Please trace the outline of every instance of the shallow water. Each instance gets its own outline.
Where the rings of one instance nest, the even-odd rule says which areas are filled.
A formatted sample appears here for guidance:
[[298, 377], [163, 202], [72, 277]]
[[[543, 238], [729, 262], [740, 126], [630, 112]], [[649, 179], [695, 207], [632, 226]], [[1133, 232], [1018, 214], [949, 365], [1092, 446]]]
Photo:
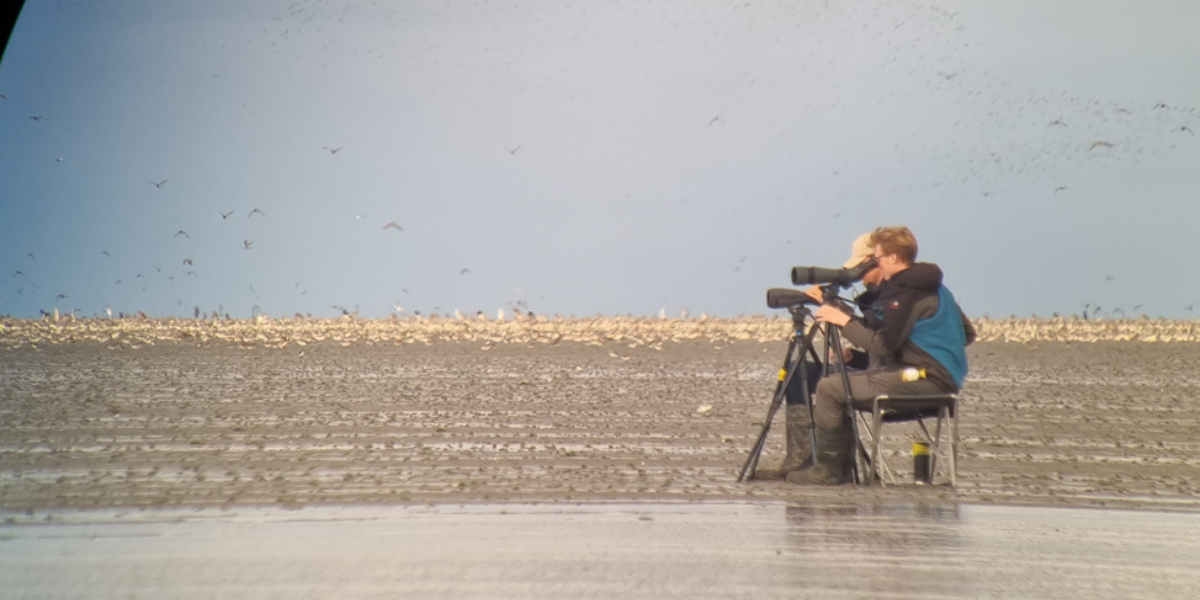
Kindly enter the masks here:
[[0, 529], [0, 597], [5, 598], [568, 598], [1082, 598], [1183, 598], [1200, 589], [1200, 515], [1138, 511], [1032, 508], [928, 503], [861, 505], [754, 503], [492, 505], [203, 510], [77, 511], [9, 515]]

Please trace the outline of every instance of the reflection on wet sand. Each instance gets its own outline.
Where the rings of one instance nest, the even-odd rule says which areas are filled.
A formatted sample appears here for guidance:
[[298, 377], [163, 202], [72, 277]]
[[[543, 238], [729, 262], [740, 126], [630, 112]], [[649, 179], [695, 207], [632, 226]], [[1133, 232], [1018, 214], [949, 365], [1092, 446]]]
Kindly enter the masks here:
[[157, 598], [437, 597], [442, 598], [918, 598], [1183, 598], [1200, 588], [1200, 515], [1175, 513], [1007, 507], [916, 502], [870, 505], [750, 503], [493, 505], [200, 510], [114, 512], [70, 511], [50, 513], [50, 521], [21, 516], [0, 527], [0, 588], [6, 597]]

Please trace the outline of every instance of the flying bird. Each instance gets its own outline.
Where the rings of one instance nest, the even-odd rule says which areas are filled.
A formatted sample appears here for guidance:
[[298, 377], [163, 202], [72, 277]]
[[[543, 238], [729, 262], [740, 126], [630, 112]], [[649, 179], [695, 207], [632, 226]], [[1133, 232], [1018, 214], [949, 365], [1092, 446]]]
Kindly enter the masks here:
[[464, 268], [460, 270], [460, 275], [470, 274], [472, 271], [468, 268]]
[[256, 208], [253, 208], [249, 213], [247, 218], [251, 218], [256, 213], [264, 217], [265, 219], [265, 213], [263, 213], [260, 209]]
[[22, 271], [18, 270], [17, 270], [12, 277], [12, 278], [16, 278], [18, 276], [27, 277]]
[[190, 236], [184, 230], [180, 230], [171, 238], [173, 239], [179, 236], [180, 235], [182, 235], [190, 240]]
[[519, 150], [523, 147], [523, 145], [519, 145], [514, 148], [510, 149], [506, 147], [505, 150], [510, 153], [510, 154], [515, 156]]
[[1057, 125], [1066, 127], [1067, 125], [1062, 121], [1061, 117], [1052, 122], [1047, 126], [1053, 126]]
[[230, 212], [226, 213], [219, 212], [223, 220], [226, 219], [233, 214], [234, 214], [235, 211], [228, 211]]
[[147, 182], [153, 185], [157, 188], [159, 188], [163, 187], [168, 180], [169, 179], [165, 179], [164, 180], [157, 182], [153, 181], [149, 181]]
[[27, 253], [26, 256], [27, 256], [33, 260], [35, 262], [37, 262], [37, 260], [34, 254], [30, 253]]
[[1114, 144], [1107, 141], [1101, 140], [1096, 140], [1090, 145], [1089, 150], [1095, 149], [1097, 147], [1103, 147], [1110, 148], [1114, 147]]
[[723, 121], [719, 115], [716, 115], [709, 121], [708, 126], [711, 126], [716, 123], [722, 123], [723, 125]]
[[1193, 131], [1185, 125], [1186, 126], [1181, 126], [1173, 131], [1182, 131], [1187, 132], [1193, 136], [1194, 138], [1195, 134], [1194, 131]]
[[1056, 194], [1062, 191], [1069, 189], [1068, 186], [1059, 186], [1061, 187], [1057, 187], [1054, 191]]
[[343, 147], [332, 148], [326, 147], [322, 147], [331, 153], [331, 155], [339, 152]]
[[106, 251], [101, 251], [101, 254], [105, 255], [107, 257], [111, 258], [111, 256], [108, 251], [104, 250]]
[[193, 261], [193, 260], [189, 258], [185, 258], [182, 262], [183, 265], [192, 266], [194, 266]]
[[29, 117], [29, 120], [38, 121], [45, 121], [49, 120], [45, 117], [41, 115], [33, 115]]
[[389, 221], [383, 228], [384, 231], [390, 228], [399, 231], [403, 232], [404, 230], [403, 228], [393, 221]]
[[248, 240], [244, 240], [244, 250], [248, 250], [252, 249], [253, 241]]
[[56, 301], [68, 298], [69, 297], [65, 294], [59, 293], [56, 297], [55, 301]]

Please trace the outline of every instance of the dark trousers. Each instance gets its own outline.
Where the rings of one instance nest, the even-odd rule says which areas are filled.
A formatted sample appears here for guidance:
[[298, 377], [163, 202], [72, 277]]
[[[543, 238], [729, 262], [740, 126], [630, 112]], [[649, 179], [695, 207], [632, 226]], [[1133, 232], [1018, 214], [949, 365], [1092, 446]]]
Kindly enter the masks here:
[[[934, 382], [924, 379], [912, 382], [901, 381], [902, 370], [869, 370], [848, 373], [852, 400], [856, 409], [870, 409], [875, 397], [883, 393], [904, 395], [943, 394], [944, 390]], [[841, 375], [834, 373], [820, 380], [816, 387], [815, 400], [813, 408], [815, 426], [824, 429], [838, 429], [847, 424], [846, 394]]]

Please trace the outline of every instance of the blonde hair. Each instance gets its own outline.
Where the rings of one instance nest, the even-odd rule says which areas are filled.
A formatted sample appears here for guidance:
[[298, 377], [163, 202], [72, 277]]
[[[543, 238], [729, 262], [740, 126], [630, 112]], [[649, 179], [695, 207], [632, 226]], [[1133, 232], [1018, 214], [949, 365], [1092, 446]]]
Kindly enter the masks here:
[[918, 246], [915, 236], [906, 226], [893, 226], [891, 227], [878, 227], [871, 235], [871, 245], [881, 251], [883, 255], [894, 254], [903, 262], [911, 265], [916, 261]]

